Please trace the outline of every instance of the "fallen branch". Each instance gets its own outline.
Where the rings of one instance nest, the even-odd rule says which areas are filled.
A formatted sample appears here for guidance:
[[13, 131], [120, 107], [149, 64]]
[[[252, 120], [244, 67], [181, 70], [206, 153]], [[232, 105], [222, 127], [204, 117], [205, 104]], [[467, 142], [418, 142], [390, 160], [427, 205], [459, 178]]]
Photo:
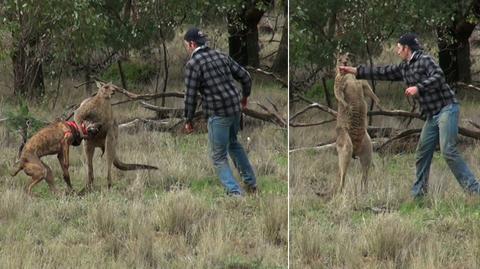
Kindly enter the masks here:
[[380, 137], [389, 137], [391, 136], [398, 131], [398, 129], [390, 127], [381, 127], [369, 126], [367, 129], [367, 131], [369, 135], [371, 138]]
[[325, 120], [320, 122], [312, 123], [296, 123], [290, 122], [289, 126], [294, 127], [308, 127], [321, 125], [332, 122], [336, 121], [336, 118], [332, 118], [334, 119]]
[[335, 149], [336, 145], [336, 143], [332, 143], [328, 144], [319, 146], [311, 147], [303, 147], [289, 150], [289, 153], [292, 153], [300, 151], [311, 150], [320, 151], [324, 150]]
[[378, 151], [382, 151], [386, 146], [390, 144], [394, 141], [407, 137], [413, 134], [420, 133], [421, 131], [421, 129], [408, 129], [389, 139], [382, 144], [377, 148]]
[[[331, 144], [327, 144], [313, 147], [303, 147], [289, 150], [289, 153], [291, 153], [308, 150], [322, 151], [327, 150], [335, 149], [336, 147], [336, 143], [329, 143]], [[377, 140], [372, 141], [372, 145], [375, 147], [383, 143], [386, 139], [382, 138]]]
[[280, 126], [282, 128], [287, 128], [287, 125], [284, 119], [280, 117], [276, 113], [268, 112], [262, 112], [258, 111], [245, 107], [242, 112], [246, 115], [251, 117], [254, 118], [273, 123]]
[[421, 115], [418, 113], [410, 112], [402, 110], [380, 110], [378, 111], [368, 111], [367, 114], [373, 116], [378, 115], [395, 117], [401, 116], [400, 117], [416, 118], [421, 119]]
[[464, 127], [459, 127], [459, 134], [461, 134], [461, 135], [476, 139], [480, 139], [480, 131], [474, 130], [469, 129]]
[[468, 84], [461, 82], [457, 82], [456, 85], [458, 86], [462, 86], [467, 88], [472, 89], [478, 92], [480, 92], [480, 87], [472, 85], [473, 84]]
[[471, 120], [467, 120], [467, 122], [471, 124], [473, 126], [478, 129], [480, 129], [480, 125], [476, 123]]
[[316, 108], [328, 113], [336, 118], [338, 113], [334, 110], [328, 107], [317, 103], [314, 103], [304, 108], [300, 111], [293, 115], [289, 120], [291, 122], [297, 117], [311, 109]]
[[275, 74], [276, 73], [266, 71], [259, 68], [255, 68], [250, 66], [246, 66], [246, 69], [252, 71], [256, 72], [272, 77], [283, 86], [283, 87], [288, 88], [288, 83], [282, 79], [282, 78]]
[[170, 117], [177, 117], [182, 116], [183, 112], [184, 114], [184, 109], [182, 108], [172, 108], [156, 106], [142, 101], [139, 103], [146, 109], [151, 110], [157, 112], [157, 117], [161, 118]]
[[[263, 109], [266, 113], [266, 114], [273, 115], [274, 123], [278, 124], [280, 127], [285, 128], [286, 128], [288, 124], [287, 123], [280, 114], [273, 111], [272, 111], [265, 106], [259, 103], [254, 102], [256, 105]], [[245, 111], [244, 113], [246, 114]]]
[[[286, 128], [287, 125], [284, 119], [276, 113], [272, 112], [266, 107], [260, 104], [256, 104], [266, 111], [264, 112], [257, 111], [247, 107], [242, 111], [245, 115], [261, 120], [271, 122], [278, 125], [283, 128]], [[142, 106], [147, 109], [157, 112], [157, 115], [161, 115], [163, 118], [179, 116], [183, 115], [185, 109], [181, 108], [173, 108], [161, 107], [146, 103], [147, 102], [141, 102]], [[203, 115], [203, 111], [196, 111], [195, 116], [196, 117]]]
[[[147, 129], [152, 129], [158, 131], [170, 131], [175, 127], [178, 125], [178, 121], [172, 124], [172, 122], [170, 121], [163, 121], [147, 119], [138, 118], [128, 122], [122, 123], [118, 125], [118, 126], [120, 130], [137, 129], [140, 127], [143, 127]], [[184, 120], [178, 120], [181, 122]]]

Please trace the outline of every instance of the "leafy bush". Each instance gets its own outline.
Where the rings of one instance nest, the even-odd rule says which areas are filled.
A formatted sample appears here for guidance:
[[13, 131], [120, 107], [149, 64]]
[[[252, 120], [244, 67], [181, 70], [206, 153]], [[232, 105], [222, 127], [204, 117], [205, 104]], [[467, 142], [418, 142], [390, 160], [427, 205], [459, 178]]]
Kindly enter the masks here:
[[29, 138], [40, 129], [46, 125], [46, 123], [34, 117], [30, 112], [28, 106], [27, 102], [21, 102], [16, 111], [6, 111], [7, 121], [7, 126], [8, 130], [13, 131], [20, 131], [25, 135], [27, 139]]
[[[124, 62], [123, 62], [122, 63], [122, 68], [127, 82], [136, 83], [145, 83], [154, 78], [157, 72], [157, 68], [153, 64], [149, 63]], [[114, 64], [107, 69], [101, 76], [103, 80], [110, 81], [114, 81], [118, 82], [121, 81], [120, 73], [119, 72], [118, 65]]]
[[[305, 96], [310, 99], [315, 100], [324, 100], [325, 92], [324, 88], [322, 84], [315, 84], [310, 90], [306, 92]], [[326, 80], [327, 89], [330, 94], [330, 98], [334, 99], [334, 89], [333, 91], [334, 84], [334, 80], [330, 79]]]

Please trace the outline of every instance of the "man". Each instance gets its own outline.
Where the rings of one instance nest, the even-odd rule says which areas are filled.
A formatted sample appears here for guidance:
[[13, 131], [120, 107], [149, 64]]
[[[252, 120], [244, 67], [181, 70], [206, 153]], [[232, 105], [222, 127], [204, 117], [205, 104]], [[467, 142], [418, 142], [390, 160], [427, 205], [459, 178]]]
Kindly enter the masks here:
[[[247, 100], [251, 90], [251, 78], [248, 72], [230, 57], [208, 47], [205, 34], [197, 28], [190, 28], [184, 36], [184, 44], [191, 57], [185, 67], [185, 82], [186, 86], [185, 103], [185, 116], [186, 120], [185, 129], [188, 134], [194, 130], [192, 124], [197, 104], [197, 92], [202, 96], [203, 111], [208, 120], [208, 137], [211, 157], [217, 173], [228, 194], [234, 196], [242, 196], [244, 192], [235, 179], [228, 163], [227, 152], [240, 173], [248, 192], [255, 193], [257, 189], [256, 180], [254, 173], [248, 158], [242, 146], [237, 139], [237, 134], [239, 130], [241, 109], [246, 108]], [[235, 84], [235, 80], [240, 81], [242, 88], [241, 96]]]
[[450, 169], [459, 183], [468, 193], [480, 194], [480, 185], [467, 165], [458, 152], [456, 147], [458, 131], [459, 103], [455, 97], [454, 92], [446, 82], [444, 73], [432, 57], [424, 52], [416, 35], [412, 33], [408, 33], [400, 37], [397, 46], [397, 54], [404, 61], [397, 65], [390, 65], [379, 67], [369, 67], [362, 65], [355, 67], [343, 66], [339, 68], [340, 72], [355, 74], [358, 79], [368, 79], [398, 81], [402, 80], [409, 86], [405, 91], [405, 96], [412, 96], [419, 102], [421, 115], [426, 120], [421, 133], [416, 152], [416, 180], [412, 188], [412, 195], [416, 198], [421, 198], [427, 193], [429, 172], [432, 159], [437, 143], [440, 143], [440, 150]]

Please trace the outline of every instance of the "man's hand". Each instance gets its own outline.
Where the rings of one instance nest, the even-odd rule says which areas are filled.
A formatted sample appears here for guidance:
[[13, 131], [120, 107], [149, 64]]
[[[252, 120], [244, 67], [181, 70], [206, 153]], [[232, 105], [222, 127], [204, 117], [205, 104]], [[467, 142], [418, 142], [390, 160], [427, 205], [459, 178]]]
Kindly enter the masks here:
[[357, 68], [349, 66], [339, 66], [339, 71], [342, 75], [347, 74], [352, 74], [357, 75]]
[[194, 130], [193, 126], [191, 122], [187, 122], [184, 127], [186, 133], [189, 134], [193, 132]]
[[247, 98], [249, 97], [243, 97], [240, 102], [241, 104], [241, 108], [242, 110], [246, 108], [247, 104]]
[[415, 86], [414, 86], [407, 88], [405, 91], [405, 95], [408, 96], [413, 96], [418, 94], [418, 88]]

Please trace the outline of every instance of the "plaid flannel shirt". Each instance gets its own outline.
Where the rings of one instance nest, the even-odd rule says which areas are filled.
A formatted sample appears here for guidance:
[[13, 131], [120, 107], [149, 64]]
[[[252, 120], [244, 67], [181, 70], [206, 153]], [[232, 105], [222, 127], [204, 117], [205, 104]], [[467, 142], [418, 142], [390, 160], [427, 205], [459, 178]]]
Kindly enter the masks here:
[[241, 96], [235, 84], [235, 80], [239, 81], [242, 86], [242, 97], [249, 97], [251, 90], [251, 78], [248, 72], [230, 57], [216, 50], [206, 47], [202, 47], [193, 53], [191, 58], [187, 63], [185, 67], [185, 78], [186, 92], [184, 101], [185, 103], [185, 117], [187, 122], [191, 122], [194, 116], [197, 104], [197, 93], [201, 93], [203, 104], [203, 110], [206, 117], [214, 115], [219, 116], [232, 116], [241, 111], [240, 102]]
[[436, 114], [445, 106], [452, 103], [458, 103], [454, 92], [446, 82], [443, 71], [430, 55], [423, 53], [423, 51], [416, 51], [410, 61], [401, 63], [397, 65], [390, 65], [370, 68], [364, 65], [357, 66], [357, 79], [369, 79], [380, 80], [399, 81], [403, 80], [409, 87], [414, 86], [418, 87], [418, 93], [415, 97], [420, 105], [420, 110], [422, 117], [431, 117]]

